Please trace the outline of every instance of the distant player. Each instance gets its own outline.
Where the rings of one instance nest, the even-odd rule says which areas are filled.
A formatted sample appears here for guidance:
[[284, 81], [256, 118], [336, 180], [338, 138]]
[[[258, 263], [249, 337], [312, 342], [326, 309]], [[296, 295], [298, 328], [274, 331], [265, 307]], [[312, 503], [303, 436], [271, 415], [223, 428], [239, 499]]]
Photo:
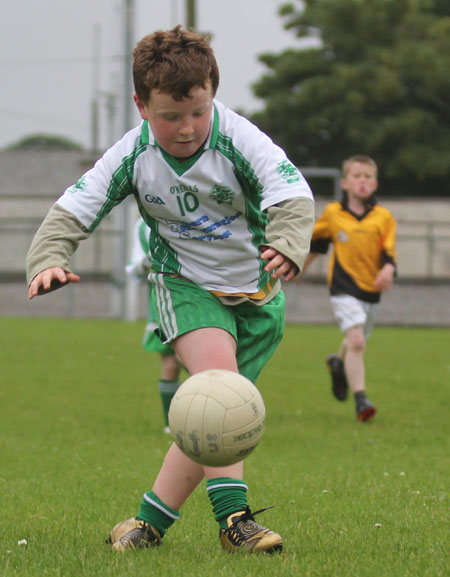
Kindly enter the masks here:
[[[156, 309], [159, 335], [164, 343], [170, 343], [190, 375], [209, 369], [222, 369], [238, 372], [255, 382], [283, 336], [285, 301], [280, 278], [290, 281], [297, 275], [308, 252], [314, 221], [314, 203], [311, 190], [301, 174], [280, 148], [250, 122], [215, 100], [219, 79], [217, 63], [207, 38], [178, 26], [172, 30], [155, 32], [141, 39], [133, 53], [134, 98], [143, 122], [117, 142], [87, 173], [56, 202], [36, 234], [28, 254], [29, 299], [64, 282], [81, 280], [69, 270], [69, 259], [80, 239], [87, 238], [113, 208], [128, 196], [134, 196], [142, 217], [151, 229], [150, 244], [153, 271], [149, 276]], [[159, 545], [170, 526], [180, 517], [180, 508], [205, 476], [207, 493], [218, 525], [221, 545], [226, 551], [271, 552], [282, 549], [282, 536], [258, 524], [247, 503], [247, 485], [243, 479], [244, 461], [225, 467], [207, 467], [190, 460], [173, 442], [151, 490], [144, 494], [137, 516], [116, 525], [109, 536], [114, 551]]]
[[168, 344], [163, 344], [154, 332], [157, 327], [156, 318], [152, 309], [151, 292], [151, 286], [147, 280], [151, 265], [151, 257], [149, 247], [149, 241], [150, 229], [143, 219], [139, 218], [135, 226], [133, 248], [131, 262], [126, 268], [128, 274], [134, 279], [144, 281], [148, 286], [148, 310], [147, 321], [142, 342], [142, 346], [146, 351], [158, 353], [161, 359], [161, 369], [158, 385], [162, 406], [164, 422], [164, 432], [170, 433], [168, 425], [168, 413], [171, 401], [180, 384], [179, 379], [181, 366], [172, 347]]
[[331, 374], [333, 394], [340, 402], [347, 398], [349, 386], [354, 396], [357, 417], [362, 423], [374, 417], [377, 409], [366, 397], [364, 353], [378, 310], [381, 292], [392, 288], [396, 264], [395, 240], [396, 234], [396, 221], [390, 212], [377, 204], [374, 195], [378, 185], [376, 163], [369, 156], [357, 155], [346, 160], [343, 164], [341, 185], [344, 192], [343, 202], [331, 202], [316, 222], [311, 243], [310, 253], [305, 260], [302, 277], [311, 262], [321, 254], [325, 254], [330, 244], [334, 247], [329, 261], [328, 282], [334, 314], [344, 335], [339, 354], [330, 354], [326, 361]]

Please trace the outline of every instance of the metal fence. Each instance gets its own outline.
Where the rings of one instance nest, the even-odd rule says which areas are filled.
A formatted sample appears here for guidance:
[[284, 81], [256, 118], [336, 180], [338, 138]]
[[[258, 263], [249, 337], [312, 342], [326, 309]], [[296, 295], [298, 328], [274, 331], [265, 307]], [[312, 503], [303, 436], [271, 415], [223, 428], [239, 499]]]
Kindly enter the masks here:
[[[145, 315], [146, 293], [142, 288], [130, 284], [124, 273], [126, 258], [123, 249], [125, 230], [130, 231], [138, 215], [132, 202], [126, 214], [129, 226], [124, 226], [124, 210], [121, 206], [108, 216], [88, 241], [81, 243], [72, 263], [73, 269], [83, 277], [84, 284], [64, 290], [57, 298], [61, 301], [60, 309], [62, 316], [111, 316], [131, 319]], [[416, 207], [413, 200], [397, 201], [397, 206], [393, 213], [398, 212], [397, 245], [399, 268], [398, 283], [441, 284], [450, 285], [450, 222], [448, 204], [442, 203], [424, 218], [419, 217], [424, 208]], [[14, 285], [25, 291], [25, 277], [24, 266], [26, 254], [34, 234], [55, 198], [51, 195], [21, 194], [0, 194], [0, 314], [11, 314], [11, 307], [24, 307], [19, 313], [30, 310], [25, 303], [15, 304]], [[327, 257], [313, 262], [308, 276], [310, 281], [323, 283], [327, 266]], [[316, 210], [321, 211], [321, 203], [325, 204], [326, 200], [320, 199]], [[101, 292], [102, 296], [96, 305], [96, 299]], [[99, 292], [99, 282], [103, 288]]]
[[[450, 220], [426, 220], [397, 218], [397, 248], [402, 280], [418, 279], [432, 281], [450, 279]], [[45, 214], [40, 208], [51, 205], [51, 201], [45, 195], [16, 195], [12, 198], [2, 194], [0, 198], [0, 280], [5, 281], [16, 278], [23, 274], [26, 253], [33, 237]], [[80, 272], [93, 278], [101, 278], [118, 276], [122, 266], [117, 248], [123, 240], [123, 228], [119, 209], [105, 220], [87, 243], [82, 243], [78, 252], [74, 257], [74, 264]], [[318, 275], [322, 275], [325, 269], [323, 261], [316, 269]], [[137, 213], [133, 210], [131, 219], [137, 218]], [[39, 215], [33, 214], [35, 210]]]

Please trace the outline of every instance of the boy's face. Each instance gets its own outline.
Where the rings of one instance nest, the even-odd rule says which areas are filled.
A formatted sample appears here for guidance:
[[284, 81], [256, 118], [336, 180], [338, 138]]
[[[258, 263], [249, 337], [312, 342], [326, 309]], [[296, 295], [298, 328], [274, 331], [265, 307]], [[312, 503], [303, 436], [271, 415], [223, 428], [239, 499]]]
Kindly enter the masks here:
[[376, 171], [375, 167], [365, 163], [354, 162], [350, 166], [346, 175], [341, 181], [341, 188], [347, 192], [349, 196], [363, 201], [368, 199], [375, 191], [378, 185]]
[[194, 154], [206, 140], [210, 128], [211, 114], [213, 103], [212, 89], [209, 82], [205, 88], [199, 86], [192, 89], [189, 97], [180, 101], [174, 100], [170, 94], [152, 90], [148, 103], [144, 103], [134, 94], [134, 99], [142, 119], [147, 120], [158, 143], [166, 152], [178, 158], [187, 158]]

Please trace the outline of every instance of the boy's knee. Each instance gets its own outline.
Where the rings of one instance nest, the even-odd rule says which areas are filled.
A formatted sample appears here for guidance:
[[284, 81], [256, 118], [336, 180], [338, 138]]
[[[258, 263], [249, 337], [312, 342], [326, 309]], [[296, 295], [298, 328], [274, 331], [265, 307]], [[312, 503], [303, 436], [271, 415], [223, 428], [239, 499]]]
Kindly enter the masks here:
[[366, 342], [362, 328], [363, 327], [354, 327], [347, 332], [346, 339], [346, 343], [347, 349], [356, 352], [362, 352], [365, 350]]
[[179, 376], [180, 370], [180, 365], [176, 356], [174, 355], [161, 355], [161, 368], [162, 378], [169, 380], [177, 380]]

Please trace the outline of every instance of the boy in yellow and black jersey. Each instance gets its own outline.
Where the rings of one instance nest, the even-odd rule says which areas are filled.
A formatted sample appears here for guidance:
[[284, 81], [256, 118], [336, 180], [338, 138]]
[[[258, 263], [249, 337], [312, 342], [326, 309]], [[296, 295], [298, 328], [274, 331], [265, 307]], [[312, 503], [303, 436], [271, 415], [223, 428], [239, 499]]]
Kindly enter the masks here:
[[332, 379], [332, 389], [336, 398], [342, 401], [346, 399], [350, 387], [355, 399], [357, 417], [362, 423], [374, 417], [376, 409], [366, 396], [365, 383], [364, 350], [375, 320], [382, 291], [391, 289], [396, 268], [395, 238], [396, 234], [396, 221], [390, 212], [377, 204], [374, 195], [378, 185], [376, 164], [369, 156], [357, 155], [346, 160], [343, 164], [341, 185], [344, 192], [343, 202], [333, 202], [328, 205], [316, 222], [311, 242], [310, 252], [304, 264], [303, 275], [312, 261], [321, 254], [327, 253], [329, 246], [333, 247], [328, 266], [328, 282], [334, 314], [344, 335], [339, 354], [328, 355], [327, 363]]

